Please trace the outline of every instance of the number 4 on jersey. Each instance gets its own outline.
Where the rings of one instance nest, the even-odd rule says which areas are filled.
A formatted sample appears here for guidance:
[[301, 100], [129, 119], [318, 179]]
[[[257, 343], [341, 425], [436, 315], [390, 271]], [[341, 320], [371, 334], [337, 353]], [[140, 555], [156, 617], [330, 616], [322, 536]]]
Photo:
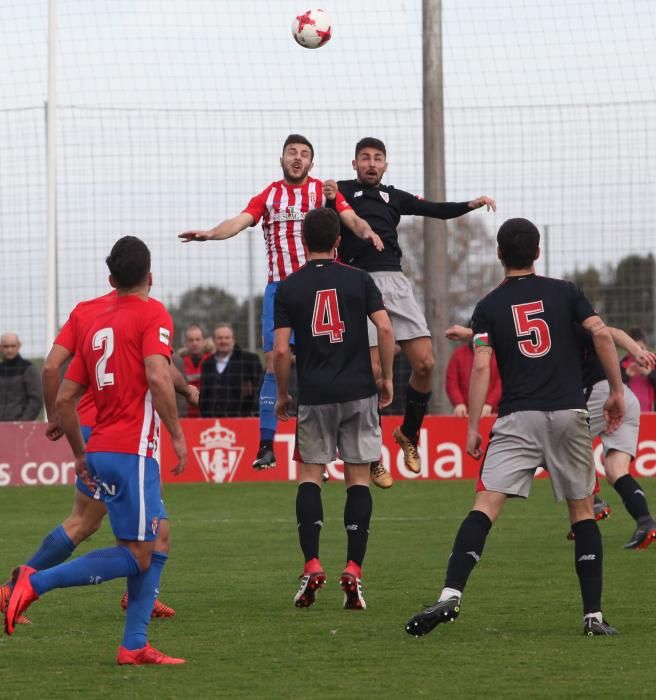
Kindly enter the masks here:
[[328, 335], [331, 343], [343, 342], [343, 337], [345, 330], [345, 325], [340, 316], [338, 300], [336, 289], [325, 289], [316, 292], [312, 324], [312, 330], [313, 336], [317, 336]]

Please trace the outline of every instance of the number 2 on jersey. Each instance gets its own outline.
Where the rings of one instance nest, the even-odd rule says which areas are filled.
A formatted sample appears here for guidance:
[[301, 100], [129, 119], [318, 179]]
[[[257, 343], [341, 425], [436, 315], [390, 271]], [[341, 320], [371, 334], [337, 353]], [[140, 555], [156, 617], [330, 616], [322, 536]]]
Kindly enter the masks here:
[[317, 336], [328, 335], [331, 343], [343, 342], [343, 337], [345, 330], [345, 325], [340, 316], [338, 300], [336, 289], [326, 289], [316, 291], [313, 316], [312, 321], [312, 330], [313, 336]]
[[96, 378], [98, 389], [101, 390], [105, 387], [114, 385], [114, 372], [106, 372], [107, 361], [114, 351], [114, 330], [110, 327], [98, 330], [94, 335], [92, 341], [92, 346], [94, 350], [103, 350], [103, 354], [96, 363]]
[[543, 301], [536, 301], [512, 306], [512, 310], [515, 327], [518, 338], [530, 336], [530, 339], [517, 341], [520, 351], [526, 356], [532, 358], [541, 357], [547, 354], [551, 348], [551, 340], [549, 327], [545, 319], [531, 317], [544, 312]]

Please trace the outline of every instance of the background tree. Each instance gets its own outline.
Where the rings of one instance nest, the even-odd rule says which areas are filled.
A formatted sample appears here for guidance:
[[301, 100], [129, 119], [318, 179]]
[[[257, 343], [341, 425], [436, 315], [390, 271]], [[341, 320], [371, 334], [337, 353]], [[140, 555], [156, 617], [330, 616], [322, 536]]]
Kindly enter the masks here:
[[[248, 348], [248, 300], [240, 302], [232, 295], [224, 290], [213, 286], [199, 286], [182, 293], [178, 303], [169, 305], [169, 311], [173, 318], [176, 331], [176, 345], [181, 348], [184, 344], [184, 330], [193, 323], [201, 326], [207, 334], [211, 334], [215, 326], [220, 323], [230, 323], [234, 326], [237, 343], [244, 348]], [[262, 305], [262, 296], [257, 296], [255, 300], [255, 320], [257, 332], [256, 336], [259, 346], [260, 324]]]

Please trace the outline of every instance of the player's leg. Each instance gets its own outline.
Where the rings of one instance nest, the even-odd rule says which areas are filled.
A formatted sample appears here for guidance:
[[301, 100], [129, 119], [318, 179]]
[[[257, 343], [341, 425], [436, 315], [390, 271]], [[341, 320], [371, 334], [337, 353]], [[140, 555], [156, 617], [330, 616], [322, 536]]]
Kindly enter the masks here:
[[[162, 499], [161, 504], [162, 511], [159, 517], [158, 532], [152, 556], [152, 560], [151, 564], [155, 567], [161, 577], [162, 571], [168, 559], [170, 550], [170, 532], [168, 516]], [[169, 618], [175, 616], [175, 610], [158, 599], [160, 587], [159, 580], [154, 582], [156, 596], [151, 616], [153, 618]], [[121, 600], [121, 606], [123, 610], [127, 610], [129, 597], [126, 590]]]
[[448, 562], [444, 586], [436, 603], [411, 618], [406, 625], [406, 632], [414, 636], [419, 636], [429, 633], [439, 624], [455, 620], [459, 615], [462, 595], [469, 577], [482, 555], [488, 534], [501, 511], [508, 496], [527, 498], [532, 485], [534, 472], [545, 461], [539, 438], [543, 425], [543, 414], [536, 412], [518, 412], [499, 418], [495, 421], [493, 435], [485, 455], [476, 489], [477, 493], [473, 507], [459, 528]]
[[639, 433], [640, 407], [637, 397], [626, 385], [624, 394], [625, 404], [625, 419], [621, 426], [612, 434], [600, 433], [604, 452], [604, 468], [609, 483], [620, 496], [627, 511], [636, 522], [635, 530], [624, 547], [628, 549], [646, 549], [656, 538], [656, 520], [652, 517], [645, 494], [637, 481], [629, 472], [630, 464], [636, 453]]
[[294, 454], [299, 470], [299, 481], [296, 503], [296, 514], [299, 540], [305, 563], [300, 587], [294, 598], [295, 607], [309, 607], [315, 602], [317, 590], [323, 586], [326, 580], [326, 576], [319, 559], [319, 543], [321, 530], [323, 526], [323, 509], [321, 497], [322, 474], [326, 464], [336, 458], [336, 438], [338, 422], [337, 404], [309, 405], [299, 405], [297, 411], [296, 437]]
[[553, 491], [557, 500], [567, 499], [570, 523], [575, 537], [575, 569], [579, 582], [583, 605], [584, 625], [584, 634], [589, 636], [617, 634], [615, 630], [603, 620], [601, 600], [603, 576], [603, 549], [601, 536], [593, 508], [593, 494], [595, 486], [595, 473], [587, 411], [555, 411], [547, 414], [548, 423], [545, 427], [545, 461], [548, 467]]
[[274, 441], [277, 425], [277, 420], [275, 414], [275, 406], [277, 391], [275, 376], [273, 369], [274, 308], [275, 293], [278, 283], [274, 282], [268, 284], [265, 290], [263, 301], [262, 320], [262, 337], [265, 360], [265, 372], [260, 392], [259, 405], [260, 439], [258, 452], [252, 466], [256, 470], [272, 468], [276, 466], [274, 447]]
[[339, 423], [337, 438], [339, 453], [344, 462], [346, 497], [344, 512], [344, 525], [347, 537], [346, 567], [340, 579], [340, 584], [344, 593], [344, 608], [358, 610], [366, 609], [366, 605], [362, 592], [362, 567], [367, 547], [373, 503], [369, 487], [369, 467], [374, 457], [380, 453], [382, 445], [382, 434], [377, 404], [379, 398], [375, 395], [359, 400], [346, 402], [338, 405]]
[[430, 401], [434, 364], [431, 341], [429, 337], [418, 337], [408, 340], [399, 340], [402, 349], [408, 359], [412, 369], [406, 396], [404, 417], [402, 425], [393, 432], [397, 443], [403, 448], [406, 466], [414, 472], [418, 473], [421, 469], [421, 462], [417, 447], [420, 429]]
[[[393, 478], [389, 472], [383, 467], [380, 455], [370, 463], [370, 476], [371, 480], [377, 487], [385, 489], [390, 488], [393, 484]], [[377, 345], [377, 333], [374, 324], [368, 321], [369, 330], [370, 354], [374, 378], [377, 384], [382, 376], [382, 370], [379, 353]]]
[[304, 559], [304, 567], [300, 587], [294, 598], [295, 607], [310, 607], [316, 601], [316, 591], [322, 587], [327, 579], [319, 559], [320, 532], [323, 526], [323, 510], [321, 494], [322, 474], [326, 463], [306, 463], [300, 462], [298, 466], [299, 472], [299, 481], [296, 500], [296, 519], [300, 546]]

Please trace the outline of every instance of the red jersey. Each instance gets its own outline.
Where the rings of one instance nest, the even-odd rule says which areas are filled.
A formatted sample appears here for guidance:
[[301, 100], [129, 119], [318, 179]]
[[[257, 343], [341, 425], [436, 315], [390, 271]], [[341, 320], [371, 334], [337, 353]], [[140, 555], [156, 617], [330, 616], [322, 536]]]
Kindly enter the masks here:
[[160, 353], [170, 360], [173, 325], [171, 317], [160, 302], [151, 298], [144, 300], [135, 295], [117, 296], [115, 303], [97, 317], [77, 351], [66, 373], [67, 378], [80, 384], [90, 386], [97, 409], [97, 421], [86, 447], [86, 452], [117, 452], [152, 457], [156, 451], [159, 434], [159, 418], [153, 408], [151, 394], [146, 377], [144, 358]]
[[[201, 379], [201, 367], [203, 363], [212, 353], [208, 352], [201, 356], [197, 366], [193, 363], [191, 355], [187, 354], [182, 356], [185, 376], [187, 383], [195, 387], [200, 391]], [[200, 416], [199, 407], [195, 406], [189, 405], [187, 409], [187, 417], [191, 418]]]
[[[308, 211], [325, 206], [326, 199], [323, 193], [323, 182], [309, 176], [303, 185], [290, 185], [281, 180], [272, 183], [259, 194], [252, 198], [242, 213], [249, 213], [254, 219], [254, 225], [261, 220], [268, 257], [268, 282], [281, 281], [305, 264], [305, 253], [301, 237], [303, 220]], [[352, 209], [342, 194], [338, 192], [335, 202], [337, 213]]]
[[[114, 290], [97, 298], [78, 303], [75, 307], [53, 343], [63, 347], [74, 355], [77, 345], [83, 341], [90, 327], [100, 313], [108, 308], [117, 298], [117, 292]], [[80, 400], [77, 407], [79, 419], [81, 426], [94, 427], [96, 420], [96, 408], [91, 389], [89, 387]]]

